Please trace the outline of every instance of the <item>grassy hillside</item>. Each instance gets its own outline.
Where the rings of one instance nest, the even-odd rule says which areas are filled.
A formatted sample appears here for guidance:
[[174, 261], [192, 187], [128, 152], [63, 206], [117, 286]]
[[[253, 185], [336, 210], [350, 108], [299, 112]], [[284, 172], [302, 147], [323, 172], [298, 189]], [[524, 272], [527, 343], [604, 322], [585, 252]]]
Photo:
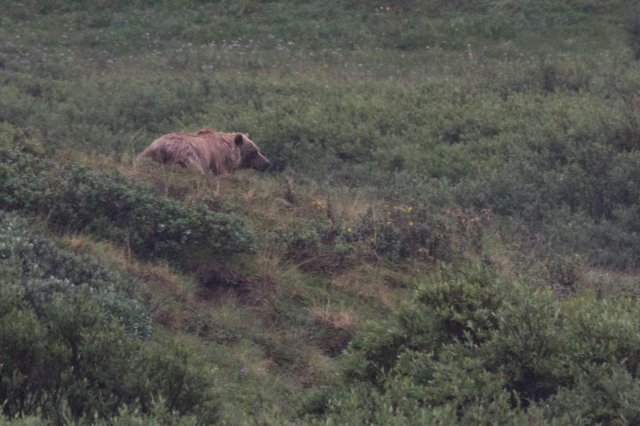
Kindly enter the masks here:
[[[0, 395], [5, 421], [28, 424], [113, 422], [118, 423], [330, 424], [635, 423], [640, 419], [637, 326], [640, 183], [640, 8], [625, 0], [520, 1], [280, 2], [241, 1], [6, 1], [0, 2], [0, 300]], [[240, 171], [229, 177], [204, 179], [191, 171], [132, 160], [155, 137], [176, 129], [196, 130], [204, 127], [247, 132], [275, 164], [269, 172]]]

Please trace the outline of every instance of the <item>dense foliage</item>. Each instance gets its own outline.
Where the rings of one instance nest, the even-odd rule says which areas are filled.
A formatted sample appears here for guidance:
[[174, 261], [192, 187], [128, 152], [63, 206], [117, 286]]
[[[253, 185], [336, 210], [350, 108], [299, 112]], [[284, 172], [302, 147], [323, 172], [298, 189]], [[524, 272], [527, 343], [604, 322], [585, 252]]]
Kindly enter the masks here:
[[[163, 132], [185, 127], [192, 130], [207, 126], [224, 129], [246, 129], [275, 163], [275, 170], [304, 174], [326, 183], [376, 187], [380, 196], [405, 203], [485, 209], [528, 224], [529, 233], [542, 232], [565, 249], [586, 253], [594, 263], [623, 269], [636, 266], [640, 255], [640, 237], [634, 219], [639, 206], [638, 144], [640, 140], [640, 111], [637, 91], [640, 86], [640, 67], [630, 50], [606, 50], [594, 55], [532, 53], [512, 45], [493, 48], [471, 46], [468, 52], [456, 54], [435, 48], [424, 53], [406, 52], [402, 68], [383, 50], [358, 59], [362, 66], [343, 66], [347, 55], [339, 51], [327, 53], [325, 58], [306, 56], [291, 47], [267, 52], [239, 44], [212, 49], [206, 46], [189, 47], [189, 53], [170, 51], [170, 57], [183, 55], [190, 77], [181, 77], [175, 66], [163, 64], [159, 53], [139, 60], [146, 66], [160, 71], [142, 81], [117, 68], [107, 75], [78, 75], [73, 80], [41, 70], [33, 51], [25, 68], [9, 64], [0, 74], [0, 119], [40, 134], [48, 144], [130, 156]], [[266, 69], [296, 60], [307, 73], [292, 79], [248, 69], [238, 60], [265, 54], [260, 60]], [[233, 64], [244, 68], [240, 75], [226, 68]], [[356, 81], [335, 79], [352, 74], [362, 78]], [[211, 74], [207, 67], [223, 68]]]
[[[0, 6], [0, 390], [1, 424], [86, 424], [302, 424], [640, 424], [638, 273], [640, 249], [640, 7], [631, 0], [506, 0], [296, 1], [6, 0]], [[194, 188], [191, 174], [133, 165], [134, 155], [163, 132], [203, 128], [247, 132], [275, 164], [270, 173], [241, 172]], [[72, 253], [60, 248], [70, 237], [77, 241]]]
[[164, 198], [116, 173], [105, 175], [77, 165], [56, 165], [44, 155], [36, 155], [33, 151], [36, 147], [11, 140], [0, 148], [0, 208], [7, 210], [19, 210], [42, 214], [54, 229], [67, 232], [85, 232], [124, 244], [140, 257], [147, 258], [157, 257], [178, 260], [182, 255], [196, 256], [200, 251], [212, 256], [251, 251], [254, 237], [251, 231], [237, 218], [228, 214], [212, 212], [204, 204], [188, 208], [177, 202]]
[[150, 413], [163, 411], [169, 418], [174, 412], [186, 415], [197, 415], [210, 420], [216, 417], [216, 407], [207, 390], [208, 378], [186, 349], [161, 347], [142, 339], [150, 334], [149, 310], [133, 296], [140, 298], [140, 285], [118, 273], [106, 271], [88, 256], [76, 256], [57, 248], [55, 244], [30, 232], [24, 220], [2, 212], [0, 217], [0, 388], [3, 414], [11, 418], [34, 414], [42, 415], [56, 423], [61, 423], [74, 419], [110, 418], [128, 412]]
[[144, 298], [141, 285], [124, 274], [108, 270], [86, 255], [74, 255], [58, 248], [53, 242], [35, 235], [28, 228], [25, 221], [4, 212], [0, 212], [0, 255], [6, 287], [10, 287], [9, 283], [21, 283], [20, 291], [23, 297], [37, 306], [43, 306], [61, 296], [81, 299], [88, 296], [111, 316], [117, 318], [132, 332], [143, 337], [148, 337], [151, 332], [151, 322], [148, 310], [138, 299]]
[[331, 205], [317, 200], [312, 205], [329, 216], [328, 220], [317, 220], [278, 230], [272, 244], [285, 246], [287, 257], [300, 263], [305, 270], [340, 271], [364, 259], [371, 261], [386, 259], [397, 261], [417, 259], [426, 263], [450, 262], [462, 258], [465, 252], [480, 253], [482, 244], [482, 222], [486, 219], [483, 215], [459, 210], [434, 211], [424, 206], [382, 206], [377, 209], [370, 208], [359, 220], [352, 222], [341, 222], [333, 217]]
[[575, 424], [634, 424], [640, 420], [637, 403], [640, 398], [640, 341], [636, 332], [640, 318], [639, 306], [634, 300], [597, 301], [587, 294], [566, 300], [558, 300], [550, 293], [532, 292], [528, 286], [503, 282], [484, 268], [467, 267], [460, 271], [442, 271], [419, 287], [410, 305], [399, 311], [389, 323], [380, 324], [354, 342], [344, 360], [345, 388], [336, 395], [335, 389], [313, 394], [304, 408], [311, 412], [321, 412], [327, 421], [353, 424], [521, 424], [557, 422]]

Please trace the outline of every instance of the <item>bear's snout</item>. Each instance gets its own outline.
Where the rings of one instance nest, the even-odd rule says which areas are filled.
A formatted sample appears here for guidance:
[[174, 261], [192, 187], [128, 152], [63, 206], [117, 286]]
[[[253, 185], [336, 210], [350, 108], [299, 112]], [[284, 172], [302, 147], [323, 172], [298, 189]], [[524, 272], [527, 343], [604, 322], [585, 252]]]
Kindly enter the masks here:
[[265, 157], [261, 154], [255, 157], [257, 158], [253, 161], [252, 167], [255, 169], [259, 171], [264, 171], [268, 169], [271, 165], [271, 162]]

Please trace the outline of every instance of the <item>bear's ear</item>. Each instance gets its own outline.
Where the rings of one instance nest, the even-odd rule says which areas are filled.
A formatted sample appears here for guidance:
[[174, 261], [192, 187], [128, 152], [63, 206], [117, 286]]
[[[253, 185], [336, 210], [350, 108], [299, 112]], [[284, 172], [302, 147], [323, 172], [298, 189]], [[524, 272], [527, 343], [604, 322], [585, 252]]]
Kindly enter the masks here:
[[234, 141], [236, 146], [239, 146], [243, 144], [244, 143], [244, 139], [242, 134], [236, 134], [235, 139]]

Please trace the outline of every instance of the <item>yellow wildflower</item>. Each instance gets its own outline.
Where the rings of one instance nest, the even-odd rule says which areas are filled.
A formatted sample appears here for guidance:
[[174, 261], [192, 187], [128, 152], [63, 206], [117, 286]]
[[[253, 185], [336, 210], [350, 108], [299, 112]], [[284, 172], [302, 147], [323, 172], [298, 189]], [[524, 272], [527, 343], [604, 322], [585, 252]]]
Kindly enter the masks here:
[[313, 199], [312, 205], [316, 208], [320, 210], [326, 208], [326, 204], [323, 200], [319, 199], [315, 199], [314, 201]]

